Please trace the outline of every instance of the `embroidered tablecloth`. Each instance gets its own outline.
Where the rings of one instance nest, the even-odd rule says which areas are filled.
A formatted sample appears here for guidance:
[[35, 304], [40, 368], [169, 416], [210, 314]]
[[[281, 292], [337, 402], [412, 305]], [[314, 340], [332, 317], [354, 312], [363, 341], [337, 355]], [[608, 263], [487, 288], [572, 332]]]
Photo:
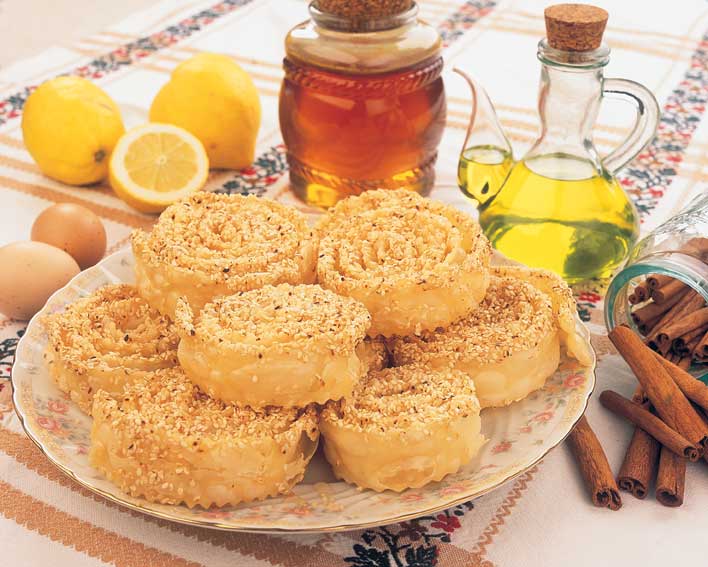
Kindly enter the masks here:
[[[24, 329], [23, 323], [0, 318], [0, 564], [9, 566], [114, 564], [120, 567], [169, 566], [286, 566], [423, 567], [435, 565], [559, 566], [705, 564], [701, 533], [708, 524], [708, 468], [700, 465], [689, 467], [685, 503], [681, 509], [662, 508], [652, 497], [643, 502], [626, 495], [620, 512], [592, 508], [566, 447], [557, 448], [536, 467], [491, 494], [436, 515], [398, 525], [337, 534], [298, 536], [271, 536], [225, 533], [182, 526], [123, 510], [82, 489], [53, 467], [24, 435], [11, 407], [8, 377], [15, 346]], [[145, 120], [149, 103], [177, 63], [204, 49], [231, 55], [255, 78], [265, 111], [254, 165], [242, 171], [211, 174], [209, 188], [216, 191], [265, 196], [301, 206], [289, 193], [285, 158], [277, 121], [277, 96], [282, 73], [283, 39], [288, 29], [307, 17], [307, 4], [300, 0], [170, 0], [157, 3], [98, 34], [0, 70], [0, 245], [27, 238], [33, 218], [52, 202], [77, 202], [99, 214], [107, 227], [110, 253], [125, 245], [133, 227], [149, 227], [155, 218], [135, 212], [114, 196], [108, 187], [70, 188], [43, 178], [23, 147], [19, 125], [23, 104], [33, 87], [53, 76], [68, 73], [93, 79], [119, 103], [129, 127]], [[708, 130], [703, 119], [708, 93], [708, 5], [702, 0], [674, 0], [669, 8], [665, 2], [597, 2], [611, 13], [606, 39], [614, 50], [605, 74], [638, 80], [654, 91], [663, 111], [657, 138], [621, 176], [620, 181], [637, 205], [645, 232], [677, 211], [693, 195], [706, 190]], [[538, 128], [535, 108], [539, 69], [535, 45], [544, 32], [542, 13], [547, 2], [536, 0], [422, 0], [421, 16], [437, 27], [444, 39], [447, 69], [458, 66], [471, 72], [488, 90], [518, 156], [522, 154]], [[456, 164], [468, 117], [469, 96], [462, 80], [448, 75], [448, 126], [440, 153], [435, 198], [469, 208], [455, 186]], [[601, 289], [577, 290], [579, 313], [591, 330], [598, 357], [598, 389], [610, 387], [630, 395], [634, 381], [626, 365], [614, 354], [603, 332]], [[632, 429], [609, 414], [593, 399], [587, 414], [617, 471]], [[606, 101], [594, 134], [601, 151], [607, 152], [620, 141], [630, 122], [631, 109]]]

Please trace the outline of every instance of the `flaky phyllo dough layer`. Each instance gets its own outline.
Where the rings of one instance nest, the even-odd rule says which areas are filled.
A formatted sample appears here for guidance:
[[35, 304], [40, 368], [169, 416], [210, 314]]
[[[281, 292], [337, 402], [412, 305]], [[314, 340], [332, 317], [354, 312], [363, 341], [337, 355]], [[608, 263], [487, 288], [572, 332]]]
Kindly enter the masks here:
[[436, 368], [451, 367], [463, 371], [472, 378], [482, 407], [504, 406], [524, 398], [530, 393], [543, 387], [547, 378], [555, 372], [559, 364], [561, 344], [565, 346], [569, 354], [585, 365], [592, 361], [591, 355], [576, 334], [573, 312], [575, 305], [570, 289], [558, 276], [546, 271], [504, 266], [492, 268], [490, 284], [486, 295], [479, 307], [468, 316], [443, 330], [424, 333], [419, 337], [401, 337], [391, 342], [395, 364], [424, 363]]
[[303, 215], [293, 208], [263, 198], [222, 195], [200, 192], [164, 210], [150, 233], [135, 231], [132, 236], [132, 246], [135, 258], [136, 284], [142, 296], [159, 311], [173, 318], [177, 299], [184, 296], [193, 309], [198, 310], [215, 297], [259, 288], [268, 284], [314, 282], [317, 256], [317, 242]]
[[483, 299], [488, 282], [488, 269], [491, 249], [479, 226], [467, 215], [451, 207], [404, 190], [375, 190], [340, 202], [323, 217], [317, 227], [321, 239], [317, 271], [319, 284], [339, 294], [352, 297], [363, 303], [372, 315], [372, 325], [368, 335], [408, 335], [446, 326], [466, 315]]
[[501, 277], [510, 277], [526, 281], [545, 294], [550, 298], [553, 314], [559, 331], [561, 343], [566, 349], [568, 355], [577, 360], [586, 367], [593, 363], [593, 355], [588, 348], [586, 343], [577, 332], [575, 315], [577, 308], [571, 289], [561, 277], [554, 273], [547, 270], [529, 268], [524, 266], [494, 266], [491, 273]]
[[160, 371], [127, 386], [123, 395], [117, 400], [100, 391], [94, 400], [90, 463], [122, 490], [134, 496], [161, 503], [209, 506], [233, 505], [285, 493], [301, 480], [318, 443], [317, 412], [314, 406], [298, 409], [267, 408], [261, 411], [238, 407], [209, 397], [188, 380], [179, 367]]
[[456, 472], [476, 454], [485, 441], [481, 433], [480, 408], [473, 384], [463, 372], [446, 368], [436, 370], [420, 365], [408, 365], [369, 373], [356, 386], [351, 397], [337, 402], [329, 402], [322, 413], [320, 427], [324, 442], [324, 452], [337, 477], [363, 488], [400, 491], [410, 488], [417, 488]]
[[137, 293], [134, 287], [126, 284], [105, 286], [68, 306], [65, 311], [49, 315], [46, 319], [48, 338], [47, 357], [50, 363], [50, 373], [62, 391], [67, 392], [75, 403], [86, 413], [90, 413], [94, 395], [101, 389], [113, 396], [120, 396], [126, 384], [158, 369], [177, 365], [177, 346], [179, 339], [169, 319], [150, 307]]
[[350, 395], [355, 383], [381, 355], [371, 343], [368, 348], [363, 343], [371, 319], [364, 306], [353, 298], [339, 296], [316, 285], [298, 285], [282, 284], [278, 286], [267, 286], [232, 296], [218, 298], [207, 304], [199, 314], [194, 314], [186, 301], [178, 302], [176, 320], [180, 335], [179, 360], [187, 375], [209, 395], [241, 405], [260, 407], [268, 405], [301, 407], [313, 402], [320, 403]]

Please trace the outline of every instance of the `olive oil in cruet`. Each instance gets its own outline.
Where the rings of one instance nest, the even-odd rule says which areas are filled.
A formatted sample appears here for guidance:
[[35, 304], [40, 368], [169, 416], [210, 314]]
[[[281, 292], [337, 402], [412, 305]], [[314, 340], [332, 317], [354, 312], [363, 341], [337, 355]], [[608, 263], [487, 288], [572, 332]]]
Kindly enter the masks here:
[[[615, 174], [640, 152], [653, 138], [658, 121], [658, 105], [650, 91], [633, 81], [603, 78], [603, 69], [609, 61], [609, 49], [601, 43], [608, 12], [592, 6], [564, 4], [550, 7], [545, 12], [548, 38], [538, 44], [538, 57], [542, 64], [538, 106], [541, 123], [540, 135], [522, 159], [514, 164], [510, 146], [500, 127], [491, 103], [481, 87], [468, 78], [473, 94], [472, 119], [459, 161], [458, 182], [463, 193], [478, 202], [481, 226], [495, 248], [508, 257], [530, 266], [550, 269], [572, 283], [580, 280], [609, 277], [624, 261], [638, 236], [638, 215], [631, 201], [615, 178]], [[607, 156], [601, 158], [593, 143], [592, 131], [603, 96], [620, 98], [633, 104], [637, 113], [635, 126], [624, 141]]]
[[513, 167], [501, 192], [493, 202], [480, 206], [480, 222], [494, 247], [510, 258], [522, 258], [525, 264], [549, 269], [572, 281], [595, 277], [607, 277], [623, 261], [638, 236], [638, 224], [635, 210], [616, 180], [606, 173], [596, 171], [593, 164], [574, 156], [559, 154], [547, 154], [523, 160]]
[[510, 151], [491, 145], [481, 145], [467, 148], [461, 154], [458, 167], [458, 185], [465, 195], [484, 204], [501, 188], [513, 166], [513, 159]]

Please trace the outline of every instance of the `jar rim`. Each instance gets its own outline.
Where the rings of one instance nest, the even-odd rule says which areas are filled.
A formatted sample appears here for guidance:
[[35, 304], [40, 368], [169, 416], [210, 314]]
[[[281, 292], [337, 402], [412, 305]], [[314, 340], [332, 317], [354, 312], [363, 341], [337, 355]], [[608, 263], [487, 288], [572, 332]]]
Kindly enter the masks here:
[[577, 69], [592, 69], [605, 66], [609, 63], [610, 49], [604, 42], [598, 49], [587, 51], [570, 51], [555, 49], [549, 45], [547, 38], [544, 38], [539, 41], [537, 55], [538, 59], [544, 64], [561, 67], [567, 67]]
[[321, 11], [316, 6], [313, 0], [309, 5], [308, 9], [312, 18], [316, 24], [327, 29], [344, 32], [355, 33], [361, 33], [374, 32], [394, 29], [413, 22], [416, 18], [419, 9], [417, 3], [413, 2], [410, 8], [406, 11], [391, 15], [368, 18], [349, 18]]
[[[628, 310], [627, 292], [630, 284], [634, 279], [654, 274], [667, 275], [684, 283], [702, 295], [708, 303], [708, 282], [705, 278], [705, 263], [693, 256], [680, 251], [656, 251], [631, 264], [627, 265], [617, 273], [610, 283], [606, 293], [605, 302], [604, 318], [607, 329], [611, 330], [618, 325], [626, 322], [617, 318], [618, 311]], [[637, 329], [632, 323], [628, 322], [631, 328]]]

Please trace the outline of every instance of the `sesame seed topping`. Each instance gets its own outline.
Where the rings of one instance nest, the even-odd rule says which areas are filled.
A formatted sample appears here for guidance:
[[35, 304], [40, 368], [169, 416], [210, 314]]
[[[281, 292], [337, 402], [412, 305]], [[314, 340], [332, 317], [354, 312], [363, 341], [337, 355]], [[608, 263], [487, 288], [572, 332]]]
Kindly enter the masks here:
[[[301, 409], [268, 407], [261, 410], [235, 406], [207, 396], [187, 378], [179, 367], [175, 368], [157, 371], [148, 379], [139, 380], [127, 386], [123, 397], [117, 400], [102, 392], [97, 393], [93, 408], [94, 418], [109, 422], [113, 431], [118, 431], [133, 444], [176, 444], [185, 447], [189, 451], [202, 451], [218, 446], [238, 446], [244, 443], [257, 443], [259, 439], [292, 440], [302, 433], [316, 427], [317, 413], [313, 405]], [[159, 454], [159, 448], [155, 447], [155, 455]]]
[[547, 334], [555, 329], [556, 325], [550, 297], [529, 283], [513, 277], [500, 277], [492, 276], [485, 298], [470, 315], [442, 330], [422, 333], [420, 337], [404, 337], [396, 339], [392, 347], [395, 361], [400, 364], [427, 360], [444, 356], [453, 361], [461, 358], [476, 360], [485, 364], [499, 362], [515, 353], [534, 348]]
[[77, 401], [86, 411], [90, 405], [92, 390], [89, 380], [97, 383], [105, 388], [114, 381], [117, 373], [131, 374], [150, 371], [177, 365], [177, 347], [179, 340], [174, 327], [168, 318], [159, 313], [138, 296], [135, 288], [127, 284], [111, 284], [98, 289], [88, 296], [80, 299], [70, 305], [63, 311], [46, 316], [45, 323], [48, 336], [48, 347], [52, 354], [52, 372], [60, 387], [78, 397]]
[[228, 343], [235, 348], [251, 351], [264, 351], [278, 344], [292, 348], [305, 348], [314, 346], [331, 349], [333, 353], [350, 352], [362, 341], [370, 324], [370, 315], [362, 304], [351, 298], [339, 296], [316, 285], [298, 285], [282, 284], [277, 286], [266, 286], [237, 295], [218, 298], [204, 307], [199, 315], [192, 319], [191, 310], [178, 307], [177, 314], [178, 326], [205, 343]]
[[486, 269], [492, 249], [477, 223], [466, 214], [450, 206], [422, 197], [416, 193], [405, 190], [374, 190], [343, 200], [333, 207], [317, 226], [321, 238], [318, 271], [319, 282], [324, 286], [345, 294], [361, 287], [382, 293], [406, 283], [415, 283], [432, 287], [449, 284], [461, 273]]
[[[168, 281], [179, 287], [188, 278], [184, 293], [190, 290], [196, 297], [199, 289], [213, 288], [212, 297], [256, 288], [267, 284], [290, 283], [308, 283], [313, 281], [317, 252], [317, 242], [303, 215], [293, 208], [264, 198], [199, 192], [165, 209], [150, 233], [134, 231], [131, 238], [139, 275], [146, 270], [150, 282]], [[142, 284], [140, 276], [137, 285]]]
[[433, 422], [448, 422], [456, 417], [479, 413], [480, 409], [473, 383], [464, 372], [447, 369], [433, 370], [422, 365], [413, 364], [369, 372], [357, 385], [351, 398], [328, 403], [322, 413], [322, 419], [339, 427], [361, 432], [366, 431], [392, 432], [416, 428], [424, 429]]

